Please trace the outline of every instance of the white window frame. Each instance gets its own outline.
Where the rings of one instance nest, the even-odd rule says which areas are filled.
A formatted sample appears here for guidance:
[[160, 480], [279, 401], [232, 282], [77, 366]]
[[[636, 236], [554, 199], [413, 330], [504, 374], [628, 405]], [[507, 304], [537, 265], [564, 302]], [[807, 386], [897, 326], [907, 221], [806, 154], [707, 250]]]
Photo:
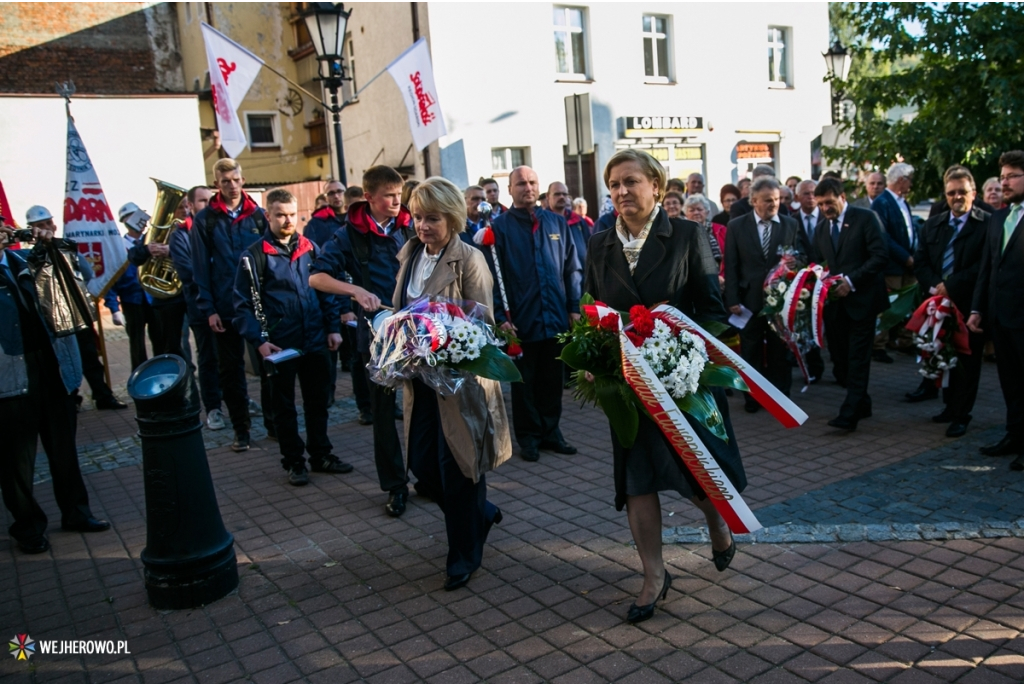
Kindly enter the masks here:
[[[778, 37], [769, 37], [768, 42], [769, 57], [770, 63], [768, 84], [770, 88], [784, 89], [791, 88], [793, 83], [792, 62], [792, 28], [781, 26], [769, 25], [767, 30], [780, 32]], [[771, 66], [774, 66], [776, 74], [785, 73], [785, 80], [771, 80]]]
[[[527, 166], [531, 166], [531, 151], [529, 146], [510, 146], [508, 147], [497, 147], [491, 148], [491, 161], [492, 175], [509, 175], [514, 167], [512, 160], [512, 150], [521, 150], [523, 153], [523, 164]], [[496, 168], [494, 164], [494, 155], [496, 151], [502, 151], [504, 159], [504, 168]]]
[[[641, 28], [644, 50], [648, 39], [652, 41], [653, 58], [655, 71], [659, 72], [657, 45], [657, 41], [662, 40], [666, 42], [666, 56], [667, 62], [665, 66], [667, 73], [663, 74], [659, 73], [652, 75], [646, 75], [646, 63], [644, 67], [644, 80], [648, 83], [674, 83], [672, 41], [672, 24], [671, 17], [666, 15], [644, 13], [641, 20], [651, 18], [651, 32], [643, 31], [643, 26], [641, 22]], [[665, 21], [666, 29], [665, 33], [659, 33], [655, 27], [657, 18]]]
[[[282, 144], [281, 140], [280, 121], [279, 112], [273, 111], [244, 111], [244, 118], [248, 147], [254, 150], [269, 148], [280, 148]], [[254, 143], [250, 128], [250, 116], [267, 116], [271, 117], [272, 123], [272, 129], [274, 136], [274, 141], [270, 143]]]
[[350, 31], [343, 42], [343, 63], [346, 68], [346, 74], [350, 80], [343, 81], [341, 89], [342, 99], [345, 102], [351, 101], [353, 102], [357, 101], [356, 94], [358, 91], [358, 84], [356, 80], [356, 65], [354, 51], [353, 37]]
[[[565, 16], [565, 25], [552, 24], [553, 29], [552, 38], [554, 42], [554, 33], [562, 32], [566, 34], [567, 58], [567, 65], [572, 69], [575, 62], [572, 41], [572, 34], [581, 34], [583, 38], [583, 53], [582, 57], [584, 73], [558, 71], [557, 56], [557, 49], [555, 54], [556, 62], [555, 74], [557, 80], [585, 81], [590, 80], [589, 40], [587, 35], [588, 19], [586, 8], [572, 5], [553, 5], [553, 9], [563, 11]], [[570, 16], [570, 11], [579, 11], [582, 27], [571, 27]]]

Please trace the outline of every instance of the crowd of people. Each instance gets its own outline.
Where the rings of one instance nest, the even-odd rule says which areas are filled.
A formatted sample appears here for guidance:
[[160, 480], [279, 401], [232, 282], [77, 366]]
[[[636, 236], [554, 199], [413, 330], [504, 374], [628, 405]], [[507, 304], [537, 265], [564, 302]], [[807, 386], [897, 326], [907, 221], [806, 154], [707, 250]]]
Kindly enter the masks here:
[[[1001, 176], [986, 181], [979, 199], [971, 171], [959, 164], [946, 170], [942, 197], [923, 223], [908, 204], [915, 169], [902, 162], [864, 176], [862, 196], [850, 201], [838, 175], [779, 181], [772, 166], [756, 166], [750, 177], [721, 187], [717, 204], [707, 197], [702, 174], [668, 180], [661, 164], [642, 151], [624, 149], [608, 160], [603, 176], [609, 195], [596, 217], [557, 180], [543, 187], [534, 169], [518, 166], [508, 177], [509, 208], [501, 205], [499, 181], [488, 177], [462, 190], [440, 176], [411, 182], [386, 165], [367, 169], [358, 188], [328, 180], [308, 222], [299, 230], [297, 199], [284, 188], [266, 193], [263, 208], [247, 193], [239, 162], [222, 158], [213, 165], [214, 185], [189, 188], [167, 244], [146, 242], [132, 202], [119, 209], [130, 266], [107, 293], [105, 304], [128, 333], [132, 369], [145, 361], [147, 335], [154, 354], [179, 354], [192, 362], [190, 331], [195, 343], [197, 377], [209, 430], [232, 426], [235, 452], [249, 450], [253, 417], [261, 415], [268, 439], [277, 441], [288, 484], [303, 487], [313, 474], [348, 474], [354, 467], [334, 454], [327, 427], [340, 364], [350, 375], [360, 423], [373, 426], [373, 457], [387, 515], [400, 518], [407, 508], [411, 469], [417, 493], [438, 503], [445, 516], [449, 548], [444, 588], [464, 587], [480, 564], [488, 533], [503, 515], [487, 498], [485, 474], [511, 457], [513, 433], [522, 460], [536, 463], [543, 453], [576, 454], [559, 429], [565, 375], [558, 339], [579, 316], [584, 292], [618, 310], [667, 303], [702, 321], [716, 321], [738, 328], [742, 358], [788, 396], [795, 359], [763, 315], [765, 278], [780, 261], [826, 264], [839, 283], [824, 310], [827, 351], [835, 380], [847, 393], [830, 426], [848, 432], [873, 415], [868, 382], [872, 363], [892, 363], [889, 351], [912, 349], [912, 334], [901, 326], [879, 331], [879, 314], [890, 307], [889, 293], [916, 286], [924, 296], [946, 296], [965, 319], [971, 341], [944, 389], [927, 378], [905, 398], [915, 403], [943, 396], [945, 408], [933, 418], [951, 438], [965, 435], [978, 389], [986, 341], [992, 340], [1007, 411], [1006, 437], [980, 451], [989, 456], [1017, 455], [1010, 468], [1024, 471], [1024, 309], [1024, 242], [1019, 225], [1024, 197], [1024, 152], [1006, 152], [1000, 160]], [[13, 519], [9, 534], [27, 554], [48, 550], [45, 515], [31, 495], [37, 435], [47, 453], [64, 529], [94, 532], [110, 528], [90, 511], [75, 452], [76, 402], [84, 372], [98, 410], [125, 408], [104, 381], [92, 330], [60, 339], [47, 329], [33, 281], [35, 250], [0, 252], [0, 409], [10, 418], [13, 458], [0, 462], [3, 499]], [[417, 380], [404, 383], [402, 408], [394, 391], [369, 381], [371, 320], [381, 310], [397, 310], [426, 295], [478, 302], [490, 322], [518, 338], [520, 383], [511, 384], [511, 423], [497, 382], [471, 376], [452, 401]], [[645, 575], [642, 590], [626, 619], [645, 621], [673, 582], [662, 561], [660, 491], [676, 491], [706, 514], [715, 567], [724, 572], [737, 550], [729, 528], [653, 422], [641, 415], [637, 441], [627, 449], [613, 436], [615, 506], [626, 511]], [[693, 425], [739, 492], [747, 485], [724, 390], [714, 390], [729, 441]], [[140, 285], [137, 269], [150, 259], [170, 258], [183, 287], [173, 298], [153, 299]], [[56, 241], [52, 215], [37, 205], [26, 216], [36, 242]], [[822, 350], [810, 349], [806, 357], [811, 383], [822, 380], [826, 366]], [[260, 378], [260, 403], [248, 397], [246, 349]], [[307, 436], [298, 433], [295, 382], [300, 388]], [[747, 394], [742, 407], [756, 413], [760, 405]], [[3, 225], [4, 244], [14, 242], [14, 228]], [[405, 421], [405, 454], [395, 421]], [[81, 260], [80, 278], [92, 277]]]

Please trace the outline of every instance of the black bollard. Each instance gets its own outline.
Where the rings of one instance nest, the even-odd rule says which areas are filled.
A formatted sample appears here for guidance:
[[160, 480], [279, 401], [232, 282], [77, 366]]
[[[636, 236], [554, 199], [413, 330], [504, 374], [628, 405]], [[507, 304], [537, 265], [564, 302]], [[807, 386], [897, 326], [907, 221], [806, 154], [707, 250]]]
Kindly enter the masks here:
[[211, 603], [235, 589], [238, 584], [237, 564], [233, 546], [233, 537], [224, 527], [214, 489], [201, 433], [200, 404], [196, 384], [184, 360], [175, 355], [159, 355], [140, 365], [130, 376], [127, 389], [135, 404], [142, 446], [147, 520], [147, 545], [140, 555], [145, 567], [145, 583], [151, 606], [157, 609], [186, 609]]

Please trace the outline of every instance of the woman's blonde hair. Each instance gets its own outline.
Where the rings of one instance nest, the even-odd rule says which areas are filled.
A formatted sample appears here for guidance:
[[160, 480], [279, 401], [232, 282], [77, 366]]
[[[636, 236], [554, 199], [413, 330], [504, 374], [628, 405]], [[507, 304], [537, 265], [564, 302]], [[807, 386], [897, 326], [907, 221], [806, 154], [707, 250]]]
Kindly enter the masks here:
[[467, 217], [467, 211], [464, 197], [462, 193], [453, 183], [442, 177], [435, 176], [429, 178], [416, 186], [411, 192], [409, 200], [410, 209], [417, 210], [421, 213], [436, 213], [441, 215], [449, 226], [453, 233], [461, 233], [465, 228]]
[[649, 154], [641, 150], [633, 149], [624, 149], [614, 154], [606, 164], [603, 175], [605, 186], [608, 186], [611, 171], [615, 166], [627, 162], [635, 162], [640, 166], [642, 171], [647, 178], [657, 185], [656, 201], [660, 201], [666, 189], [666, 173], [664, 167]]

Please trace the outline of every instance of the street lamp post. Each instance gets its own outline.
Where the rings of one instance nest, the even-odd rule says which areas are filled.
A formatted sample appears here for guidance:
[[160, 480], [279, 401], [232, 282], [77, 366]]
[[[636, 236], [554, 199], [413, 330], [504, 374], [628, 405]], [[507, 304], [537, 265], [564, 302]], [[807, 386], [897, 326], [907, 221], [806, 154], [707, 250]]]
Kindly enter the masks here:
[[841, 118], [840, 104], [844, 94], [844, 85], [847, 79], [851, 63], [850, 54], [837, 38], [827, 53], [823, 53], [826, 62], [832, 96], [832, 124], [838, 124]]
[[345, 80], [352, 80], [346, 76], [343, 61], [343, 50], [347, 23], [352, 11], [344, 9], [343, 3], [317, 2], [308, 4], [309, 10], [303, 17], [320, 63], [318, 80], [324, 83], [331, 95], [330, 110], [333, 116], [333, 124], [339, 171], [339, 181], [347, 187], [347, 175], [345, 165], [340, 115], [345, 103], [339, 103], [338, 92]]

